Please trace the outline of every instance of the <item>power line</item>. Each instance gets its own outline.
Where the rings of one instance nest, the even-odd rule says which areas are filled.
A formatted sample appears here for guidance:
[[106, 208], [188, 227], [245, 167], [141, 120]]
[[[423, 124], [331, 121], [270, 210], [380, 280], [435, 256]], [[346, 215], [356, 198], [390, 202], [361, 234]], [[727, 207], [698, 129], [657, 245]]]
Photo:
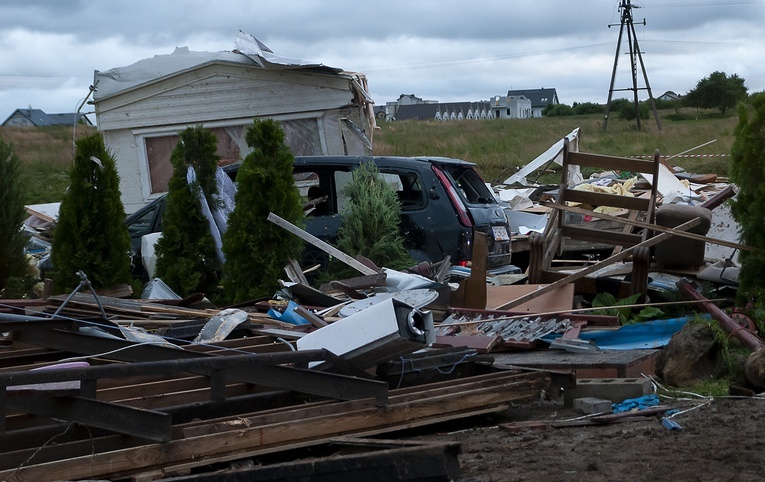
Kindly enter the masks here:
[[363, 69], [363, 65], [359, 70], [363, 70], [365, 73], [402, 69], [425, 68], [443, 66], [447, 66], [455, 64], [478, 63], [517, 58], [530, 57], [540, 55], [593, 48], [612, 44], [609, 42], [598, 43], [555, 49], [542, 50], [516, 53], [498, 56], [432, 61], [428, 61], [403, 64], [395, 64], [368, 69]]

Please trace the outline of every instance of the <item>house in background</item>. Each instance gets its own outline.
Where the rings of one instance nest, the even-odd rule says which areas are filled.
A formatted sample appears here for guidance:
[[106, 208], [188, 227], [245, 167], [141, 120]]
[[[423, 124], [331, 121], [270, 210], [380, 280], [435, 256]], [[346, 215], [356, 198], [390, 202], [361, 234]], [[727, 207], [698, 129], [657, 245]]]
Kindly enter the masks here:
[[491, 111], [494, 118], [507, 119], [524, 119], [532, 117], [532, 105], [529, 99], [522, 95], [505, 97], [501, 96], [496, 96], [492, 97], [490, 104]]
[[406, 106], [404, 116], [410, 119], [414, 118], [422, 120], [429, 119], [433, 119], [433, 116], [426, 116], [424, 112], [435, 112], [430, 107], [420, 108], [411, 106], [430, 105], [438, 104], [438, 102], [433, 100], [425, 100], [412, 94], [401, 94], [397, 100], [392, 102], [386, 102], [384, 108], [385, 116], [385, 120], [391, 121], [399, 119], [399, 108]]
[[522, 96], [531, 101], [531, 106], [532, 112], [531, 117], [542, 117], [542, 111], [550, 104], [555, 105], [559, 104], [556, 88], [542, 88], [540, 89], [509, 90], [507, 94], [507, 98]]
[[399, 106], [396, 117], [389, 120], [429, 120], [446, 121], [491, 119], [491, 110], [487, 101], [479, 102], [428, 103], [403, 105]]
[[384, 110], [376, 110], [379, 119], [383, 117], [388, 121], [417, 120], [435, 120], [444, 121], [473, 119], [477, 120], [488, 119], [525, 119], [533, 117], [541, 117], [543, 109], [550, 104], [559, 104], [556, 89], [533, 89], [527, 90], [508, 91], [508, 96], [494, 96], [488, 101], [483, 100], [471, 102], [451, 102], [443, 103], [431, 100], [426, 101], [412, 94], [402, 94], [395, 102], [386, 102]]
[[66, 113], [48, 114], [40, 109], [34, 109], [30, 107], [26, 109], [16, 109], [2, 124], [2, 126], [15, 126], [34, 127], [55, 126], [64, 125], [71, 126], [77, 123], [81, 123], [90, 126], [92, 123], [85, 114], [77, 113]]
[[217, 136], [221, 164], [232, 163], [244, 158], [252, 149], [246, 145], [245, 132], [255, 119], [271, 118], [279, 122], [285, 133], [285, 141], [294, 155], [366, 155], [371, 153], [375, 117], [365, 75], [310, 62], [278, 56], [254, 37], [240, 31], [233, 51], [195, 52], [179, 47], [173, 54], [155, 56], [128, 66], [94, 73], [95, 91], [93, 101], [99, 131], [103, 133], [106, 145], [114, 155], [119, 173], [122, 202], [130, 214], [166, 191], [173, 169], [169, 158], [178, 141], [178, 134], [190, 126], [203, 125]]
[[656, 99], [666, 101], [677, 101], [681, 99], [681, 96], [672, 91], [667, 91]]

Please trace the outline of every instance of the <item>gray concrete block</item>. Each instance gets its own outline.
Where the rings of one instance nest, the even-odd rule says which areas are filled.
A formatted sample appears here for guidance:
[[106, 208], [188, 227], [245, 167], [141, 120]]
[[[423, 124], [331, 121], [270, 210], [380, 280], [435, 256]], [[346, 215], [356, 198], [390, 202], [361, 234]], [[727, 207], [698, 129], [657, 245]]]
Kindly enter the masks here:
[[586, 397], [584, 398], [578, 398], [573, 400], [573, 409], [584, 414], [607, 413], [612, 413], [612, 401], [593, 397]]
[[572, 394], [572, 399], [591, 397], [608, 400], [614, 403], [620, 403], [626, 399], [636, 398], [648, 395], [653, 394], [653, 387], [649, 379], [640, 377], [642, 378], [606, 378], [578, 379]]

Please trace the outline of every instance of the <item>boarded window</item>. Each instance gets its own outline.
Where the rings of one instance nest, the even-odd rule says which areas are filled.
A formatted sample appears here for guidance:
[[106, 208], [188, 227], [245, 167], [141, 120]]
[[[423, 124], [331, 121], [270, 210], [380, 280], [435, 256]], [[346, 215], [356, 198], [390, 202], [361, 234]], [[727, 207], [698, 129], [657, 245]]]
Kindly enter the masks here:
[[[173, 173], [173, 168], [170, 161], [172, 153], [178, 143], [179, 135], [171, 135], [145, 138], [146, 152], [148, 161], [149, 173], [152, 194], [166, 192], [168, 188], [169, 181]], [[217, 149], [216, 154], [220, 157], [219, 166], [227, 165], [237, 161], [241, 158], [240, 151], [236, 138], [241, 139], [242, 125], [222, 128], [213, 128], [209, 130], [217, 136]]]
[[[178, 134], [144, 138], [152, 194], [166, 192], [173, 170], [170, 160], [172, 153], [178, 142]], [[285, 133], [285, 142], [291, 149], [292, 155], [319, 155], [323, 154], [321, 145], [317, 118], [286, 120], [280, 123]], [[217, 154], [220, 158], [219, 165], [227, 165], [241, 160], [249, 151], [246, 147], [244, 139], [245, 130], [249, 125], [244, 126], [240, 125], [208, 129], [217, 136]]]
[[289, 146], [294, 156], [322, 155], [322, 151], [317, 119], [312, 118], [308, 119], [298, 119], [279, 122], [285, 133], [285, 143]]

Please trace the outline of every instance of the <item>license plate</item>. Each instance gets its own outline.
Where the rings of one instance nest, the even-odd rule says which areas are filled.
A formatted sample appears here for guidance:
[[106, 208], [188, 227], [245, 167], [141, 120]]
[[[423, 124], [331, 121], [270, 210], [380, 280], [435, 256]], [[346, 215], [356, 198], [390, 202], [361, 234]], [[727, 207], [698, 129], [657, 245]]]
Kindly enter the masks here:
[[506, 241], [510, 239], [507, 229], [503, 226], [493, 226], [492, 228], [495, 241]]

